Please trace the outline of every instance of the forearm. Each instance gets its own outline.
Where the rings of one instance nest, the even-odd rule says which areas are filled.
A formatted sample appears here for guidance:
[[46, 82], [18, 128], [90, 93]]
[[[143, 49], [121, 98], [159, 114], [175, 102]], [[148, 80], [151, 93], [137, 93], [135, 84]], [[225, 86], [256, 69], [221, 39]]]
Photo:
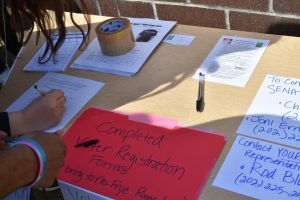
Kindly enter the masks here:
[[20, 112], [14, 112], [8, 113], [9, 117], [9, 122], [11, 135], [14, 136], [22, 134], [31, 132], [33, 131], [29, 123], [25, 121], [27, 120], [27, 118], [22, 111], [18, 111]]
[[1, 198], [21, 187], [25, 186], [31, 183], [34, 179], [38, 170], [37, 159], [33, 151], [28, 147], [24, 145], [16, 145], [15, 147], [9, 148], [4, 149], [0, 150], [0, 198]]

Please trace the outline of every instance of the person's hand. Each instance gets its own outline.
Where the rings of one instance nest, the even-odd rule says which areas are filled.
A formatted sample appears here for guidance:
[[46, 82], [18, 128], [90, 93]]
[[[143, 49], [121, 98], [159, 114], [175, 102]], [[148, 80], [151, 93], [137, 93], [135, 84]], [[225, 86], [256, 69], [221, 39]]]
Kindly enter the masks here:
[[27, 137], [34, 140], [40, 144], [44, 151], [46, 155], [47, 163], [46, 168], [46, 172], [44, 178], [39, 182], [38, 187], [46, 187], [51, 186], [58, 174], [60, 168], [63, 164], [66, 151], [66, 147], [65, 145], [58, 134], [45, 133], [37, 132], [38, 133], [28, 134], [25, 136]]
[[51, 90], [43, 95], [39, 97], [36, 99], [22, 111], [28, 122], [32, 125], [32, 130], [30, 131], [37, 131], [46, 129], [58, 123], [61, 119], [64, 113], [65, 109], [65, 107], [66, 99], [62, 90], [60, 90], [54, 89], [56, 90]]
[[44, 94], [37, 98], [24, 109], [22, 111], [11, 113], [9, 113], [10, 125], [12, 135], [15, 135], [44, 130], [53, 126], [57, 124], [61, 119], [65, 111], [65, 107], [66, 99], [62, 90], [54, 89]]

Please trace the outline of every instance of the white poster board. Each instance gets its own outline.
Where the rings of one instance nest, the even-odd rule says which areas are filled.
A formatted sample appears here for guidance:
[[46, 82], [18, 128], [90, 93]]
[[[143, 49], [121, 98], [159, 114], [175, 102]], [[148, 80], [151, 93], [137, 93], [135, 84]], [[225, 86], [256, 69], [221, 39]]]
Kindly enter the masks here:
[[225, 189], [259, 199], [278, 200], [298, 200], [300, 196], [300, 151], [298, 150], [278, 145], [238, 135], [227, 157], [218, 173], [213, 185]]
[[267, 75], [246, 114], [237, 132], [238, 133], [271, 141], [300, 148], [300, 79], [298, 79], [273, 75]]

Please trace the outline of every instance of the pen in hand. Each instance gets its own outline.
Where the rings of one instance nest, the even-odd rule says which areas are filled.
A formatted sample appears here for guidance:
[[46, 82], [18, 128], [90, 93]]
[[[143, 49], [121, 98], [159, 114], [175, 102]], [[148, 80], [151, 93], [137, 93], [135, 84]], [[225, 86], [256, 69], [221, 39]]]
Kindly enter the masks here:
[[46, 95], [45, 94], [42, 90], [39, 89], [38, 85], [35, 84], [34, 87], [35, 90], [39, 92], [38, 93], [42, 96]]
[[200, 72], [199, 74], [199, 78], [198, 93], [198, 97], [196, 103], [196, 108], [197, 112], [202, 112], [204, 109], [204, 94], [205, 78], [205, 74], [204, 74]]

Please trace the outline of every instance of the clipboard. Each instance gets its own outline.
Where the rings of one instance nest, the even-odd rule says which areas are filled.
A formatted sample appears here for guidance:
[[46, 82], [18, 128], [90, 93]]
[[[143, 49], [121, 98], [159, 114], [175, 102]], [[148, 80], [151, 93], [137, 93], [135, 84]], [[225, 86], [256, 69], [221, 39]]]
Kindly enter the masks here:
[[[61, 169], [58, 178], [65, 200], [74, 197], [81, 199], [120, 199], [124, 200], [141, 199], [197, 199], [227, 139], [222, 134], [201, 130], [197, 130], [179, 126], [176, 121], [151, 115], [140, 113], [127, 114], [114, 112], [97, 108], [89, 108], [81, 115], [64, 136], [63, 140], [67, 146], [67, 153], [64, 165]], [[89, 139], [98, 139], [99, 143], [83, 148], [75, 148], [76, 144]]]

